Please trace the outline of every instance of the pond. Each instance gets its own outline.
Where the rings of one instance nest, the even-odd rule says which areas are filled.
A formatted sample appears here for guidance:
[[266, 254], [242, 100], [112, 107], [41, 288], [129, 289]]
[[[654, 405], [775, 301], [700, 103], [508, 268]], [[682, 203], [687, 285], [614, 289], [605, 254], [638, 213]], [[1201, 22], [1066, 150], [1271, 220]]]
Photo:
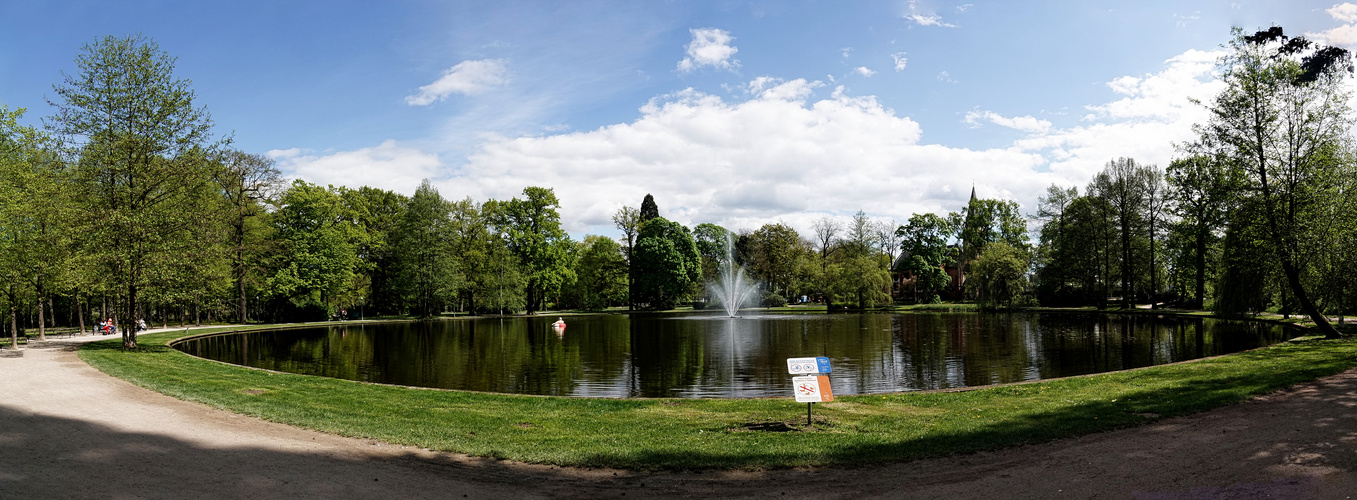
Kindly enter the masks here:
[[270, 370], [398, 385], [522, 394], [609, 397], [791, 397], [786, 357], [828, 356], [832, 361], [832, 391], [837, 395], [884, 393], [988, 385], [1120, 370], [1236, 352], [1283, 341], [1297, 334], [1292, 330], [1263, 323], [1187, 317], [1075, 313], [906, 313], [902, 314], [766, 314], [734, 318], [711, 315], [619, 314], [566, 317], [569, 326], [559, 334], [550, 327], [555, 317], [480, 318], [430, 322], [358, 323], [248, 332], [204, 337], [177, 343], [175, 347], [191, 355]]

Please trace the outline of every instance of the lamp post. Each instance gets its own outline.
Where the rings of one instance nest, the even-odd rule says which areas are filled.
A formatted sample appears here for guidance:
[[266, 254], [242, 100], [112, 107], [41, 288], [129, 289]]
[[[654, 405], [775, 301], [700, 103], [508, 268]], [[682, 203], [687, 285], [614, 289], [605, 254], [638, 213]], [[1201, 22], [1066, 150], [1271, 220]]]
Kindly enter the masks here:
[[360, 297], [360, 322], [364, 319], [365, 297], [361, 296]]

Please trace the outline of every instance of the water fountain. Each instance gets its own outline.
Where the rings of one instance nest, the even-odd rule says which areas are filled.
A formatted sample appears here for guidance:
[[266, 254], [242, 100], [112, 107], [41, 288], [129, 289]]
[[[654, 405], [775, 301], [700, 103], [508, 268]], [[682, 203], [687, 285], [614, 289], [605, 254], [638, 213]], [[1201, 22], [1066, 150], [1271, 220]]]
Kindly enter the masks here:
[[719, 279], [711, 283], [708, 288], [710, 293], [721, 303], [728, 317], [735, 317], [741, 307], [758, 288], [757, 284], [747, 279], [742, 266], [736, 265], [734, 257], [734, 246], [729, 234], [727, 234], [726, 241], [727, 256], [718, 268]]

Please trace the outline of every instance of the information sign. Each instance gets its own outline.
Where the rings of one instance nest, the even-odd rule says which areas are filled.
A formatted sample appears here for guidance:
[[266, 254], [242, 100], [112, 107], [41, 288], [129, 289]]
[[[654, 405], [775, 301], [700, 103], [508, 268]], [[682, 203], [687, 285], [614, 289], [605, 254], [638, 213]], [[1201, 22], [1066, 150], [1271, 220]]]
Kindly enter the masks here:
[[793, 378], [793, 384], [796, 401], [809, 403], [816, 402], [831, 402], [834, 400], [828, 377], [823, 375], [812, 375], [810, 376], [799, 376]]
[[826, 357], [803, 357], [801, 358], [788, 358], [787, 361], [789, 373], [796, 375], [831, 373], [831, 369], [830, 360]]

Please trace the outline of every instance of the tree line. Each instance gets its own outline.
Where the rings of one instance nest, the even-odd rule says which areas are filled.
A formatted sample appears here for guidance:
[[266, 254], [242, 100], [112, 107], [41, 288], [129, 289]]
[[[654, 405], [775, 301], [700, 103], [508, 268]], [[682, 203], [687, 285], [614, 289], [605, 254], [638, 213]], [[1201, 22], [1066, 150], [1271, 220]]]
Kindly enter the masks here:
[[[901, 301], [975, 300], [986, 307], [1174, 304], [1237, 313], [1267, 310], [1305, 314], [1332, 333], [1326, 315], [1351, 310], [1357, 228], [1353, 199], [1352, 117], [1343, 80], [1352, 69], [1346, 51], [1287, 36], [1275, 28], [1248, 35], [1237, 28], [1220, 67], [1227, 89], [1206, 103], [1211, 115], [1165, 170], [1127, 158], [1115, 158], [1082, 189], [1052, 185], [1027, 217], [1015, 201], [974, 198], [957, 212], [913, 214], [904, 224], [857, 215], [846, 221], [823, 216], [805, 236], [783, 222], [735, 232], [708, 222], [691, 228], [663, 218], [650, 194], [637, 208], [625, 207], [612, 217], [621, 239], [591, 235], [575, 242], [563, 231], [553, 190], [535, 186], [508, 200], [445, 200], [426, 179], [411, 196], [369, 187], [355, 189], [283, 181], [271, 158], [233, 149], [230, 138], [214, 136], [208, 110], [196, 106], [190, 81], [174, 76], [174, 60], [146, 37], [107, 37], [82, 47], [75, 74], [64, 74], [49, 102], [55, 109], [41, 129], [18, 124], [25, 110], [0, 109], [0, 265], [5, 275], [0, 300], [8, 314], [2, 328], [13, 338], [21, 329], [68, 325], [84, 329], [93, 318], [117, 317], [127, 346], [135, 346], [134, 323], [139, 317], [160, 320], [292, 321], [356, 315], [432, 317], [445, 312], [535, 312], [546, 309], [667, 309], [683, 303], [707, 304], [706, 284], [730, 255], [763, 287], [759, 302], [773, 306], [805, 298], [838, 307], [864, 309]], [[1038, 227], [1029, 241], [1029, 219]]]

